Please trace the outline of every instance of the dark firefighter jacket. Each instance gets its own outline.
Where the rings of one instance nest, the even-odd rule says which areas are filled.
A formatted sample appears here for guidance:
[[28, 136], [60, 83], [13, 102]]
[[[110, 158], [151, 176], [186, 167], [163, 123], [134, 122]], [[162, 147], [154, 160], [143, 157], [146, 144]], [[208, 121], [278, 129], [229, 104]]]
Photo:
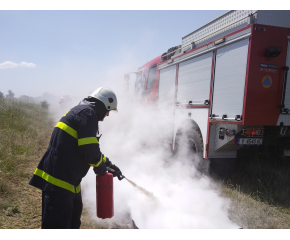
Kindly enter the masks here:
[[53, 131], [48, 148], [35, 171], [33, 176], [30, 181], [29, 184], [38, 188], [44, 191], [51, 191], [58, 194], [62, 194], [71, 197], [75, 197], [80, 191], [80, 183], [82, 179], [87, 173], [90, 167], [91, 166], [99, 168], [105, 166], [106, 161], [109, 162], [100, 150], [98, 140], [96, 137], [98, 130], [98, 121], [103, 119], [107, 111], [103, 103], [96, 99], [91, 97], [88, 97], [81, 101], [78, 105], [74, 107], [65, 114], [56, 125]]

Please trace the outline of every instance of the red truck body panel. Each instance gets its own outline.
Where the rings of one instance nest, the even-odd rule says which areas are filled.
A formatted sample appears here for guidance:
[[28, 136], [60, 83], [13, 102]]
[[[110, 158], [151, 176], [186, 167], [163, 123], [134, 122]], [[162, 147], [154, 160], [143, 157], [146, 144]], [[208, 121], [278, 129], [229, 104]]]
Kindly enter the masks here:
[[[252, 24], [239, 30], [224, 36], [226, 38], [245, 30], [246, 29], [251, 28], [251, 35], [249, 41], [249, 47], [245, 88], [244, 97], [243, 117], [242, 124], [245, 125], [276, 125], [280, 112], [279, 107], [281, 103], [283, 84], [284, 70], [282, 69], [285, 64], [287, 52], [287, 38], [290, 30], [286, 28], [268, 26], [256, 24]], [[161, 55], [160, 55], [140, 67], [139, 70], [143, 69], [147, 73], [144, 88], [145, 88], [143, 98], [148, 103], [152, 102], [153, 103], [158, 100], [158, 89], [159, 81], [158, 67], [161, 62]], [[156, 79], [154, 86], [148, 94], [146, 91], [149, 69], [155, 64], [157, 64]], [[277, 57], [268, 59], [264, 56], [265, 48], [273, 46], [282, 47], [283, 49], [282, 53]], [[277, 69], [261, 68], [259, 64], [265, 64], [278, 65]], [[179, 57], [195, 51], [214, 42], [212, 41], [208, 43], [178, 56]], [[271, 82], [271, 86], [263, 85], [267, 77], [267, 75]], [[266, 31], [261, 31], [255, 30], [255, 27], [262, 27], [266, 29]], [[212, 120], [215, 122], [229, 122], [222, 120]], [[172, 59], [178, 58], [173, 56]], [[212, 90], [211, 88], [210, 94], [212, 94]]]
[[[243, 115], [243, 125], [276, 125], [280, 112], [279, 107], [281, 103], [284, 77], [284, 70], [282, 69], [286, 62], [287, 47], [288, 41], [287, 42], [288, 29], [284, 28], [259, 25], [254, 24], [252, 27], [252, 33], [250, 39], [246, 82], [245, 91]], [[279, 56], [274, 58], [268, 59], [264, 56], [265, 48], [273, 46], [282, 47], [283, 50]], [[268, 64], [277, 65], [277, 69], [261, 68], [259, 64]], [[271, 85], [263, 85], [268, 75]], [[255, 27], [262, 27], [266, 29], [266, 31], [259, 31], [255, 30]]]

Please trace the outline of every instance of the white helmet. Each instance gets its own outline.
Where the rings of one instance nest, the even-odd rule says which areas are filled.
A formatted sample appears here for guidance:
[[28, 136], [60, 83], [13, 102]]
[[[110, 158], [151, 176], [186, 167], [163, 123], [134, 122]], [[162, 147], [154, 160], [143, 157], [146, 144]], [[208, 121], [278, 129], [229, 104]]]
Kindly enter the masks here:
[[105, 106], [107, 110], [117, 111], [117, 98], [115, 94], [110, 88], [105, 87], [101, 87], [97, 89], [92, 93], [89, 96], [93, 97], [99, 100], [104, 103]]

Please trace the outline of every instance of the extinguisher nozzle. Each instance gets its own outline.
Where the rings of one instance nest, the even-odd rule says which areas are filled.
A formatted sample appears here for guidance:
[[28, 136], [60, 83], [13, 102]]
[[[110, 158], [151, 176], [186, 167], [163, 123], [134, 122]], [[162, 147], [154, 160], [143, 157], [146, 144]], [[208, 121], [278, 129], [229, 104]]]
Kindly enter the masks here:
[[120, 180], [124, 179], [126, 177], [122, 175], [119, 175], [118, 178]]

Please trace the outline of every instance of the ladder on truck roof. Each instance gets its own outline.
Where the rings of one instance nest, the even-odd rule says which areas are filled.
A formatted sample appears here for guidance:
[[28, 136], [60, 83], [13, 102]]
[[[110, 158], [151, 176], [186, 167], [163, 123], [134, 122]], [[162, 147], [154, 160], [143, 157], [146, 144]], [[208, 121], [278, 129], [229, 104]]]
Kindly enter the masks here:
[[190, 33], [182, 37], [182, 52], [198, 47], [206, 43], [217, 39], [232, 32], [236, 31], [250, 24], [258, 24], [290, 28], [290, 10], [231, 10]]

